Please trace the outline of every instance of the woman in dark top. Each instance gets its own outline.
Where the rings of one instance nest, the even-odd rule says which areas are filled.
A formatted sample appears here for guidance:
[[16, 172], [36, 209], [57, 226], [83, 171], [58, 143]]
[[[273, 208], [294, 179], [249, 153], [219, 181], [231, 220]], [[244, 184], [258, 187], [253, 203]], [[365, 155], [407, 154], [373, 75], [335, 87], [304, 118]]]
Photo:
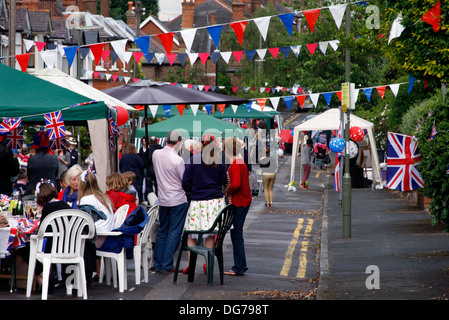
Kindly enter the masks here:
[[142, 185], [143, 187], [144, 169], [144, 162], [141, 157], [138, 153], [134, 144], [130, 143], [127, 148], [127, 153], [123, 155], [119, 162], [119, 168], [121, 173], [128, 171], [133, 171], [136, 175], [136, 180], [133, 184], [138, 194], [138, 198], [139, 202], [144, 201], [143, 194], [143, 190]]

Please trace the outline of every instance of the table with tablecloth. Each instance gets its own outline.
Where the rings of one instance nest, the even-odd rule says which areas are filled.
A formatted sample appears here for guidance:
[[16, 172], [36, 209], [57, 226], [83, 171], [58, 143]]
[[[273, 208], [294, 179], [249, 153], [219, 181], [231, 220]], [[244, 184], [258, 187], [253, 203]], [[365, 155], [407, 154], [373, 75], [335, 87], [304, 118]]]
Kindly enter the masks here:
[[0, 228], [0, 255], [4, 255], [6, 256], [10, 255], [11, 250], [19, 248], [24, 247], [29, 240], [31, 235], [37, 231], [39, 224], [39, 220], [33, 220], [23, 217], [16, 217], [12, 216], [8, 218], [9, 227]]

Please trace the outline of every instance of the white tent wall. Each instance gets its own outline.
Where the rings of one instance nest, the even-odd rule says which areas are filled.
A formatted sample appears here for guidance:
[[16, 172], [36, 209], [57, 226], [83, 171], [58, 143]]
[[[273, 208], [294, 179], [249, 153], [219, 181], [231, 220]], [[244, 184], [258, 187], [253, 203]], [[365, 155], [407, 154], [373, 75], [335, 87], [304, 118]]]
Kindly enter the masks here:
[[[294, 177], [296, 166], [296, 160], [299, 147], [302, 151], [303, 142], [300, 143], [300, 136], [302, 140], [301, 132], [316, 130], [338, 130], [341, 117], [339, 109], [335, 108], [326, 111], [299, 125], [294, 128], [294, 138], [292, 148], [291, 172], [290, 181], [295, 181]], [[357, 126], [363, 129], [366, 129], [368, 133], [368, 137], [371, 151], [372, 165], [372, 176], [374, 185], [380, 185], [382, 182], [380, 168], [375, 139], [374, 138], [373, 129], [374, 125], [370, 122], [369, 122], [352, 114], [350, 116], [350, 126]], [[302, 169], [302, 160], [300, 168]], [[303, 177], [300, 173], [300, 179]]]
[[108, 123], [107, 119], [100, 119], [96, 120], [88, 120], [88, 124], [94, 157], [95, 164], [96, 170], [97, 180], [99, 187], [103, 192], [107, 191], [106, 181], [106, 177], [111, 173], [111, 163], [112, 163], [110, 150], [109, 149], [109, 140]]

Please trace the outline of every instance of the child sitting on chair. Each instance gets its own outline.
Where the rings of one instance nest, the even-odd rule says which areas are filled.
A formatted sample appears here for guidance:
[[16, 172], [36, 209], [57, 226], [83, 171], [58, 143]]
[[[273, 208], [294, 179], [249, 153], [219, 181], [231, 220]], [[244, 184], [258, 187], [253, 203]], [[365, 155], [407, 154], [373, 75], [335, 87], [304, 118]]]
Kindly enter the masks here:
[[129, 204], [128, 214], [132, 212], [137, 206], [136, 200], [136, 196], [127, 192], [128, 188], [128, 183], [126, 179], [122, 174], [118, 173], [113, 173], [106, 178], [106, 183], [108, 190], [106, 193], [111, 200], [113, 204], [114, 208], [113, 207], [114, 212], [123, 205]]

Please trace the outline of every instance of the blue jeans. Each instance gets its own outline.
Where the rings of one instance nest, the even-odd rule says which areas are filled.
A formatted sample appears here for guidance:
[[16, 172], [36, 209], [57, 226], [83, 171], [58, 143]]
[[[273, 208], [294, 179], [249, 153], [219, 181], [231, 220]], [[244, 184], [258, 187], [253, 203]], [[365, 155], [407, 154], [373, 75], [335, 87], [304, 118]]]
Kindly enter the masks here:
[[243, 232], [243, 226], [250, 206], [245, 207], [236, 207], [236, 215], [233, 223], [233, 227], [230, 232], [233, 246], [234, 265], [231, 269], [236, 273], [243, 274], [246, 270], [247, 267], [246, 262], [246, 258], [244, 245]]
[[188, 208], [188, 203], [187, 203], [172, 207], [166, 207], [160, 206], [159, 213], [159, 223], [160, 221], [159, 229], [156, 240], [153, 258], [154, 269], [157, 271], [170, 271], [173, 267], [173, 257], [180, 243], [181, 238]]

